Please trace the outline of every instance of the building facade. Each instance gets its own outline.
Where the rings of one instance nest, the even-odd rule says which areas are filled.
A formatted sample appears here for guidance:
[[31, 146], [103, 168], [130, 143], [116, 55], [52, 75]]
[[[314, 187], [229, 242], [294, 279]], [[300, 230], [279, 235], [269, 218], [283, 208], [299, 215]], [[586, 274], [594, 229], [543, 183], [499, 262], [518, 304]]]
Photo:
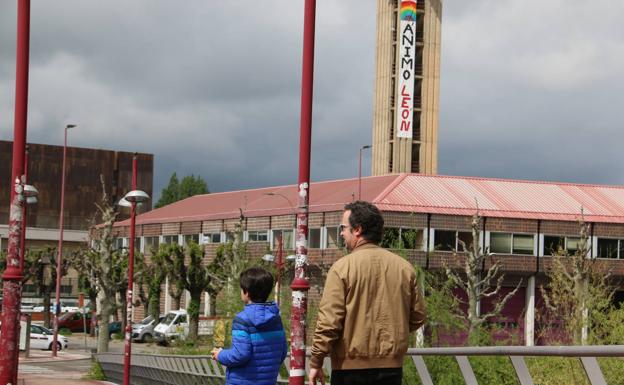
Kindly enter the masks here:
[[[411, 262], [426, 270], [441, 270], [446, 265], [459, 267], [462, 256], [461, 241], [470, 241], [472, 217], [478, 210], [481, 218], [481, 244], [488, 248], [490, 255], [485, 265], [499, 261], [505, 278], [501, 297], [521, 283], [520, 287], [498, 318], [491, 321], [514, 328], [518, 343], [530, 345], [540, 342], [537, 331], [546, 327], [536, 322], [535, 311], [543, 304], [539, 288], [546, 282], [546, 273], [551, 267], [553, 249], [561, 247], [573, 253], [579, 239], [579, 220], [583, 219], [590, 227], [590, 256], [607, 269], [616, 281], [624, 279], [624, 187], [535, 182], [494, 179], [402, 174], [362, 178], [362, 198], [376, 204], [382, 211], [385, 221], [385, 247], [395, 247], [398, 239], [404, 240], [402, 251]], [[219, 244], [226, 242], [239, 223], [241, 209], [243, 214], [244, 239], [249, 242], [250, 255], [260, 258], [268, 249], [275, 254], [278, 237], [282, 237], [286, 256], [294, 252], [295, 209], [290, 202], [296, 202], [296, 186], [289, 186], [201, 195], [154, 210], [137, 218], [137, 235], [141, 251], [149, 254], [150, 247], [164, 243], [186, 244], [190, 239], [203, 245], [206, 260], [212, 258]], [[313, 183], [310, 188], [309, 253], [311, 288], [309, 296], [312, 305], [319, 300], [324, 274], [334, 261], [344, 255], [338, 230], [344, 205], [352, 200], [357, 187], [357, 179]], [[129, 230], [127, 221], [116, 223], [115, 234], [126, 243]], [[500, 297], [493, 297], [480, 304], [483, 313], [491, 309]], [[170, 301], [163, 297], [161, 304], [163, 311], [169, 310]], [[144, 314], [138, 308], [136, 318]], [[622, 293], [617, 291], [615, 298], [620, 298]]]
[[440, 52], [442, 0], [377, 0], [377, 33], [375, 89], [374, 94], [372, 148], [372, 176], [401, 173], [414, 173], [437, 174], [437, 153], [440, 75]]
[[[102, 178], [111, 204], [115, 203], [130, 189], [133, 153], [89, 148], [67, 147], [65, 184], [64, 219], [64, 254], [68, 254], [74, 249], [84, 245], [87, 239], [88, 229], [96, 223], [101, 222], [95, 204], [102, 195]], [[57, 248], [58, 244], [63, 154], [63, 146], [58, 146], [39, 144], [28, 144], [28, 184], [34, 185], [39, 191], [37, 204], [28, 206], [26, 220], [26, 250]], [[5, 181], [0, 186], [0, 248], [6, 252], [8, 232], [8, 218], [12, 166], [12, 141], [0, 141], [0, 180]], [[153, 179], [153, 154], [137, 154], [138, 178], [137, 184], [151, 196]], [[75, 274], [72, 273], [62, 279], [62, 296], [77, 297], [77, 283]], [[27, 283], [24, 287], [24, 297], [37, 296], [32, 286]], [[138, 208], [139, 212], [147, 212], [151, 207], [151, 202]], [[123, 210], [120, 213], [120, 219], [127, 218], [130, 214]]]

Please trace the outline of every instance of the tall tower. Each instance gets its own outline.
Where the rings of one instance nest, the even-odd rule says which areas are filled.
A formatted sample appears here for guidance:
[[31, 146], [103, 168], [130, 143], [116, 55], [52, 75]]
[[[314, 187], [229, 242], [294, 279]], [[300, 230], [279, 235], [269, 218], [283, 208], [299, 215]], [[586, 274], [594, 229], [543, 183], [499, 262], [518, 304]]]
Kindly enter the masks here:
[[437, 174], [437, 151], [439, 100], [441, 22], [442, 0], [377, 0], [377, 30], [376, 69], [372, 145], [372, 175], [380, 175], [405, 172]]

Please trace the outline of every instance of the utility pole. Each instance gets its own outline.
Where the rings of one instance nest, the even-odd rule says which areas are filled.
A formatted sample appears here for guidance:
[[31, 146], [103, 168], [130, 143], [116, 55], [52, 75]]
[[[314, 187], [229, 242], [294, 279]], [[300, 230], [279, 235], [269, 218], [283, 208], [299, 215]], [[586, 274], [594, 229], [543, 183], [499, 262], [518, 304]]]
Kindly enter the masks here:
[[312, 114], [313, 92], [314, 46], [316, 0], [305, 0], [304, 23], [301, 109], [298, 189], [298, 204], [296, 238], [296, 255], [294, 279], [291, 284], [292, 294], [291, 317], [291, 351], [289, 381], [289, 385], [305, 385], [305, 369], [306, 333], [307, 299], [309, 284], [306, 274], [308, 246], [308, 223], [310, 172]]

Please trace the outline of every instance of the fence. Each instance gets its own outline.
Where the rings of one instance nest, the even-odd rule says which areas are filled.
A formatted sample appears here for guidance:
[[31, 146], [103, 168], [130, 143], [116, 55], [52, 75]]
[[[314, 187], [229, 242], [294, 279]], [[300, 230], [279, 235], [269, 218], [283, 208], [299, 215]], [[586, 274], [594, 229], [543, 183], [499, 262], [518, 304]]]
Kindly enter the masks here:
[[[469, 356], [504, 356], [509, 357], [520, 385], [532, 385], [533, 381], [523, 357], [572, 357], [579, 358], [591, 385], [608, 385], [595, 357], [624, 357], [624, 345], [613, 345], [609, 346], [554, 346], [526, 347], [516, 346], [482, 347], [434, 348], [409, 349], [407, 354], [412, 358], [422, 385], [434, 385], [423, 356], [453, 356], [457, 362], [466, 385], [479, 385], [468, 359]], [[165, 356], [138, 354], [132, 354], [131, 383], [145, 385], [160, 385], [169, 384], [192, 385], [200, 384], [223, 385], [225, 381], [225, 369], [208, 356]], [[95, 355], [109, 381], [121, 383], [123, 375], [123, 355], [119, 353], [104, 353]], [[287, 384], [289, 379], [280, 376], [277, 384]], [[324, 365], [326, 373], [330, 373], [329, 362], [327, 358]], [[284, 363], [287, 372], [289, 363], [287, 358]]]

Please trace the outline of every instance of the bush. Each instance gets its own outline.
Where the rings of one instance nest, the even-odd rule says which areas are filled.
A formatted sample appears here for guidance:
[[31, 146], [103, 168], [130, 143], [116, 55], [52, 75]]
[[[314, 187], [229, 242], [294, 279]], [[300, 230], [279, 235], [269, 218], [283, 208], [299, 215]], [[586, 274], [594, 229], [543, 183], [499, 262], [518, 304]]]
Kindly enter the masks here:
[[58, 335], [59, 334], [63, 336], [71, 336], [73, 333], [67, 328], [62, 328], [58, 331]]
[[97, 360], [93, 360], [89, 371], [83, 378], [83, 379], [94, 380], [106, 380], [103, 370], [101, 366]]

